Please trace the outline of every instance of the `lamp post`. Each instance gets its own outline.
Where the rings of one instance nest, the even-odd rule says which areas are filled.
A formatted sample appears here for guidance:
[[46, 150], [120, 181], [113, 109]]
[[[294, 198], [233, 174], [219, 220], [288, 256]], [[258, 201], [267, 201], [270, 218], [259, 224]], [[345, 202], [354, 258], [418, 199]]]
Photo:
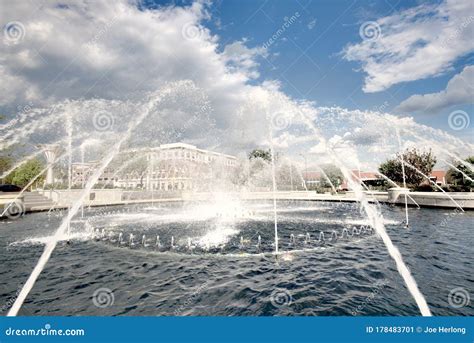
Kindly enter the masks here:
[[57, 145], [51, 144], [53, 145], [41, 145], [39, 146], [43, 151], [44, 152], [47, 164], [47, 168], [45, 185], [53, 184], [54, 182], [54, 175], [53, 166], [56, 161], [56, 157], [59, 151], [59, 146]]

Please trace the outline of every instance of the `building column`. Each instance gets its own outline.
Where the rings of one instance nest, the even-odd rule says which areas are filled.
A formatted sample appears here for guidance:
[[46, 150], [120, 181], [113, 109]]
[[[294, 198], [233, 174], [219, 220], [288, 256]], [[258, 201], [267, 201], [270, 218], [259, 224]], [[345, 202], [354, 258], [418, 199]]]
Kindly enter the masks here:
[[53, 166], [56, 161], [56, 156], [59, 150], [58, 146], [54, 145], [48, 145], [42, 147], [46, 159], [47, 165], [46, 180], [45, 184], [47, 185], [55, 183], [54, 182], [54, 177]]

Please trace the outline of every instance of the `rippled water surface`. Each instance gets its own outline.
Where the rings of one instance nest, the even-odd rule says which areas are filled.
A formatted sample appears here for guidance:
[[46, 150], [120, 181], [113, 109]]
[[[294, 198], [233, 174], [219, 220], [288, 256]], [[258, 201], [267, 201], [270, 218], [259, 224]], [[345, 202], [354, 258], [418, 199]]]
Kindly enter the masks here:
[[[355, 204], [320, 202], [278, 202], [279, 249], [283, 252], [276, 259], [271, 253], [274, 249], [274, 220], [271, 202], [252, 202], [242, 203], [218, 201], [214, 204], [162, 204], [86, 209], [83, 217], [77, 216], [71, 225], [71, 239], [60, 242], [21, 310], [20, 315], [299, 315], [420, 315], [417, 308], [379, 237], [373, 232]], [[410, 209], [410, 228], [404, 228], [404, 208], [382, 207], [386, 228], [393, 241], [399, 248], [434, 315], [474, 315], [471, 302], [461, 307], [463, 299], [448, 300], [453, 289], [463, 290], [469, 295], [474, 287], [472, 256], [474, 252], [473, 212], [459, 213], [451, 210], [431, 209]], [[59, 227], [64, 212], [30, 214], [13, 221], [0, 221], [0, 311], [3, 316], [35, 265], [49, 236]], [[110, 290], [102, 300], [94, 296], [100, 288]]]

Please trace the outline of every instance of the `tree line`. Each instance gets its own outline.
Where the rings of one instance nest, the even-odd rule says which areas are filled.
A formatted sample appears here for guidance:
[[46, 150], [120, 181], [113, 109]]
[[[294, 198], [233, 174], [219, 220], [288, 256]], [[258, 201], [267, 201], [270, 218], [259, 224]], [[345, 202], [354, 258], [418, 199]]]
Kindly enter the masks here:
[[[437, 190], [432, 181], [428, 179], [432, 172], [437, 160], [431, 150], [423, 151], [416, 148], [413, 148], [397, 154], [394, 158], [389, 159], [380, 165], [379, 172], [400, 185], [406, 184], [407, 187], [416, 191], [428, 191]], [[474, 164], [474, 156], [470, 156], [464, 162], [452, 162], [453, 167], [449, 168], [445, 175], [447, 185], [443, 187], [445, 191], [471, 191], [474, 187], [474, 172], [467, 166]]]
[[[405, 183], [408, 188], [417, 191], [425, 191], [438, 190], [428, 179], [432, 172], [437, 160], [431, 150], [425, 151], [413, 148], [399, 153], [384, 162], [379, 166], [378, 171], [401, 187]], [[470, 156], [464, 162], [453, 162], [446, 174], [446, 185], [442, 187], [446, 191], [472, 191], [474, 187], [474, 173], [469, 166], [474, 164], [474, 156]], [[45, 168], [45, 163], [40, 158], [34, 158], [22, 164], [0, 181], [5, 184], [13, 184], [23, 188]], [[340, 186], [344, 179], [342, 174], [338, 168], [332, 165], [326, 165], [321, 168], [327, 176], [319, 178], [319, 183], [306, 185], [308, 189], [319, 191], [330, 190], [331, 184], [336, 188]], [[287, 162], [281, 166], [279, 173], [279, 183], [289, 183], [289, 176], [293, 171], [294, 184], [298, 184], [296, 171], [298, 169]], [[0, 151], [0, 175], [13, 167], [15, 159], [11, 150]], [[265, 163], [270, 163], [272, 159], [271, 150], [255, 149], [248, 154], [249, 160], [259, 160]], [[390, 183], [382, 178], [369, 186], [384, 189], [392, 187]], [[36, 180], [35, 185], [42, 185], [45, 177], [44, 173]], [[258, 170], [265, 168], [257, 163], [254, 167]], [[275, 153], [275, 161], [279, 163], [279, 156]], [[243, 183], [241, 179], [238, 183]]]

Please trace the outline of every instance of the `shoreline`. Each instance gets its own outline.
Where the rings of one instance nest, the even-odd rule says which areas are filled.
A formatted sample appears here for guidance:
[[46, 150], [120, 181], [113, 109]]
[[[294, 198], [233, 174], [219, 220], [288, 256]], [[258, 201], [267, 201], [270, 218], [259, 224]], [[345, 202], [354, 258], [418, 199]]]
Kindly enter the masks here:
[[[236, 192], [222, 193], [182, 193], [173, 197], [165, 197], [164, 193], [156, 194], [157, 198], [133, 199], [123, 199], [124, 196], [146, 196], [148, 192], [134, 191], [126, 191], [119, 189], [91, 190], [94, 198], [98, 195], [97, 200], [88, 200], [83, 207], [99, 207], [176, 202], [191, 202], [210, 201], [220, 195], [246, 201], [266, 201], [273, 200], [273, 192], [250, 192], [240, 193]], [[25, 192], [23, 196], [19, 198], [24, 207], [23, 214], [67, 209], [74, 201], [74, 195], [82, 190], [62, 190], [53, 192], [47, 191]], [[432, 192], [409, 192], [411, 197], [416, 203], [409, 199], [406, 204], [410, 207], [445, 209], [459, 209], [456, 202], [465, 210], [474, 210], [474, 194], [469, 192], [463, 193], [449, 193], [445, 194]], [[326, 194], [320, 194], [310, 191], [280, 191], [275, 194], [276, 201], [307, 201], [353, 203], [358, 201], [353, 195], [353, 191], [338, 195]], [[405, 206], [403, 190], [395, 189], [395, 196], [390, 192], [365, 192], [367, 199], [370, 203], [379, 203], [392, 206]], [[35, 194], [43, 196], [50, 203], [44, 204], [30, 204], [22, 199], [29, 194]], [[4, 193], [0, 197], [4, 206], [17, 197], [17, 193]]]

